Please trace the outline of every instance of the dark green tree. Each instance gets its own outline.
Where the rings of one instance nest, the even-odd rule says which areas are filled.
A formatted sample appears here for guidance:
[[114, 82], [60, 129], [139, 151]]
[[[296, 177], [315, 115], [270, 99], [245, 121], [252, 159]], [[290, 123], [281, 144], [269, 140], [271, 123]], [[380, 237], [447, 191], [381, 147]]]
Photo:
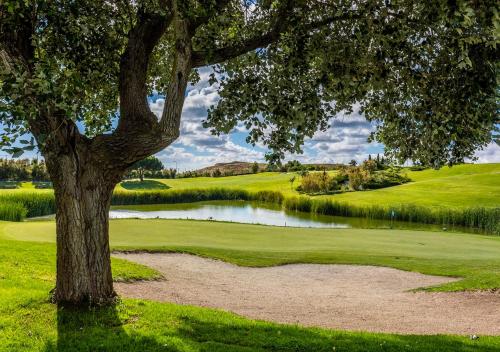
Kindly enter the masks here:
[[[268, 160], [276, 161], [284, 157], [286, 152], [300, 152], [304, 139], [327, 127], [331, 117], [340, 111], [350, 111], [356, 102], [364, 115], [378, 127], [373, 137], [386, 145], [388, 155], [400, 160], [410, 159], [434, 166], [461, 161], [492, 140], [492, 131], [498, 120], [498, 1], [446, 0], [421, 1], [355, 0], [268, 0], [258, 1], [224, 0], [128, 0], [120, 1], [98, 0], [1, 0], [0, 5], [0, 119], [4, 128], [0, 146], [16, 155], [35, 146], [22, 135], [31, 133], [45, 161], [55, 189], [57, 213], [57, 279], [54, 299], [58, 302], [103, 304], [114, 300], [108, 239], [108, 212], [113, 189], [132, 164], [167, 147], [178, 138], [187, 83], [198, 81], [197, 68], [211, 65], [215, 71], [209, 82], [220, 92], [221, 100], [210, 110], [204, 125], [215, 133], [230, 132], [239, 122], [249, 129], [248, 143], [261, 141], [269, 147]], [[154, 91], [167, 97], [160, 119], [151, 112], [147, 98]]]
[[135, 163], [131, 168], [132, 171], [137, 171], [138, 174], [141, 182], [145, 181], [144, 180], [144, 176], [145, 172], [150, 171], [158, 171], [163, 170], [164, 167], [162, 163], [159, 159], [154, 156], [150, 156], [146, 158]]
[[31, 177], [33, 181], [50, 181], [50, 177], [47, 171], [46, 167], [45, 162], [35, 159], [32, 161], [31, 172]]
[[259, 169], [259, 166], [257, 162], [254, 162], [252, 165], [252, 170], [251, 170], [254, 174], [258, 173]]

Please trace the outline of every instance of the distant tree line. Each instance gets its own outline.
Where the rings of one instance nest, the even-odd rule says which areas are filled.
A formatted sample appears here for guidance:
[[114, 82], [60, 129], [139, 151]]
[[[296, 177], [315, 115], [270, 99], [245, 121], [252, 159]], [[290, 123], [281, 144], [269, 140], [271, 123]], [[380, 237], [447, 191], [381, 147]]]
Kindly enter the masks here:
[[0, 181], [14, 181], [19, 182], [24, 181], [49, 182], [50, 178], [44, 161], [36, 159], [6, 159], [0, 158]]
[[[323, 183], [331, 181], [320, 180], [319, 176], [315, 175], [314, 171], [321, 171], [340, 170], [339, 175], [343, 175], [342, 180], [338, 179], [336, 181], [338, 185], [348, 179], [352, 189], [361, 188], [376, 188], [381, 185], [387, 186], [387, 181], [382, 182], [380, 178], [381, 173], [376, 174], [373, 172], [384, 170], [390, 168], [391, 162], [385, 157], [378, 154], [374, 159], [370, 154], [367, 159], [359, 167], [356, 160], [351, 160], [347, 165], [341, 164], [303, 164], [297, 160], [291, 160], [284, 164], [279, 165], [273, 164], [263, 165], [256, 162], [250, 163], [244, 167], [228, 169], [223, 166], [219, 167], [212, 167], [199, 170], [188, 170], [183, 172], [179, 172], [174, 168], [165, 168], [161, 161], [157, 158], [152, 156], [135, 163], [124, 177], [128, 179], [137, 178], [142, 180], [145, 178], [161, 178], [165, 179], [184, 178], [207, 177], [223, 177], [250, 174], [255, 174], [261, 172], [295, 172], [302, 176], [306, 176], [310, 172], [309, 178], [302, 182], [306, 182], [310, 181], [315, 184], [314, 189], [323, 189], [326, 187]], [[421, 170], [426, 168], [415, 164], [410, 170]], [[329, 185], [328, 192], [331, 192], [336, 186]], [[391, 178], [387, 175], [384, 180]], [[385, 173], [388, 175], [392, 172]]]

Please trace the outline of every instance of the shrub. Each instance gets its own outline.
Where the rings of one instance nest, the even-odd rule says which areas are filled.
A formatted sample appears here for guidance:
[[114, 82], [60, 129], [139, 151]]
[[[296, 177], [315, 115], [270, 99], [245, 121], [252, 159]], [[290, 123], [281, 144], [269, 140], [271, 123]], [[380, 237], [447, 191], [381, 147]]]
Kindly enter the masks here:
[[411, 181], [406, 175], [402, 175], [398, 169], [393, 168], [383, 171], [379, 171], [372, 174], [370, 178], [364, 184], [364, 189], [375, 189], [389, 187], [398, 185], [406, 183]]
[[112, 205], [124, 205], [147, 204], [187, 203], [191, 202], [217, 200], [253, 200], [248, 192], [244, 190], [223, 189], [219, 188], [213, 188], [211, 189], [197, 189], [175, 190], [138, 191], [134, 192], [124, 191], [115, 191], [112, 197]]
[[31, 217], [43, 216], [55, 213], [55, 201], [53, 193], [27, 192], [21, 192], [18, 191], [10, 193], [0, 194], [0, 203], [16, 203], [20, 204], [25, 207], [26, 211], [27, 211], [26, 216]]
[[310, 194], [314, 194], [321, 193], [325, 194], [339, 189], [340, 181], [337, 177], [332, 177], [325, 171], [319, 172], [305, 174], [301, 179], [300, 190], [303, 192]]
[[365, 184], [370, 180], [371, 176], [369, 172], [361, 167], [355, 167], [355, 166], [349, 168], [345, 171], [347, 175], [349, 182], [349, 187], [353, 190], [360, 190], [364, 189]]

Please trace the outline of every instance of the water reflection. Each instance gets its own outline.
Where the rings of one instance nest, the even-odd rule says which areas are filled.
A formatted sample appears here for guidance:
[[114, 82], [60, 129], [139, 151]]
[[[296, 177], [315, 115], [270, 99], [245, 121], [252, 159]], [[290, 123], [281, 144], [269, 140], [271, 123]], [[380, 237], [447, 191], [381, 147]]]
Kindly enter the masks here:
[[119, 206], [114, 206], [110, 212], [110, 217], [115, 219], [126, 218], [152, 219], [156, 218], [165, 219], [188, 219], [221, 221], [280, 226], [329, 228], [388, 228], [411, 229], [440, 230], [442, 226], [382, 220], [375, 220], [363, 218], [340, 217], [334, 216], [318, 215], [307, 213], [285, 211], [278, 206], [262, 203], [238, 201], [213, 201], [205, 202], [174, 204]]

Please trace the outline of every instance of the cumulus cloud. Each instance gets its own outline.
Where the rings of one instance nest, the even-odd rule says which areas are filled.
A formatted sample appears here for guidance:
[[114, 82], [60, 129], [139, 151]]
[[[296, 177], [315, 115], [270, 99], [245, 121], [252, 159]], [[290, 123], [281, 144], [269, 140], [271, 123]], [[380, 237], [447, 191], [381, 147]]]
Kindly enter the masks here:
[[475, 156], [477, 157], [477, 161], [475, 162], [482, 163], [500, 163], [500, 147], [497, 143], [492, 142], [489, 144], [483, 149], [477, 152], [476, 152]]
[[[182, 114], [180, 138], [171, 146], [156, 155], [171, 168], [176, 160], [179, 169], [186, 170], [194, 169], [220, 162], [239, 161], [264, 161], [265, 148], [261, 143], [254, 147], [243, 142], [242, 136], [246, 131], [243, 125], [239, 124], [230, 135], [213, 136], [208, 129], [202, 128], [202, 121], [207, 117], [207, 110], [218, 102], [219, 98], [216, 87], [210, 87], [207, 83], [212, 70], [208, 68], [204, 68], [199, 71], [200, 81], [194, 85], [189, 85]], [[340, 114], [330, 121], [330, 127], [325, 131], [317, 132], [314, 137], [306, 141], [301, 155], [287, 155], [286, 160], [296, 159], [305, 163], [346, 163], [353, 159], [360, 161], [365, 160], [368, 154], [383, 153], [383, 145], [376, 143], [368, 143], [367, 139], [375, 127], [359, 113], [359, 107], [355, 106], [351, 114]], [[492, 143], [476, 154], [479, 162], [500, 162], [500, 147]], [[164, 105], [164, 99], [159, 98], [150, 103], [152, 111], [160, 118]]]
[[[207, 117], [207, 111], [212, 105], [216, 105], [219, 98], [216, 88], [208, 86], [208, 78], [212, 70], [205, 68], [199, 71], [201, 80], [196, 84], [189, 86], [186, 96], [182, 114], [180, 138], [171, 146], [156, 155], [170, 167], [177, 162], [177, 166], [182, 170], [198, 168], [220, 162], [228, 162], [236, 160], [249, 162], [264, 159], [264, 153], [249, 145], [242, 145], [235, 142], [232, 135], [213, 136], [209, 130], [202, 127], [202, 121]], [[150, 103], [151, 110], [160, 117], [164, 106], [164, 99], [160, 99]]]

